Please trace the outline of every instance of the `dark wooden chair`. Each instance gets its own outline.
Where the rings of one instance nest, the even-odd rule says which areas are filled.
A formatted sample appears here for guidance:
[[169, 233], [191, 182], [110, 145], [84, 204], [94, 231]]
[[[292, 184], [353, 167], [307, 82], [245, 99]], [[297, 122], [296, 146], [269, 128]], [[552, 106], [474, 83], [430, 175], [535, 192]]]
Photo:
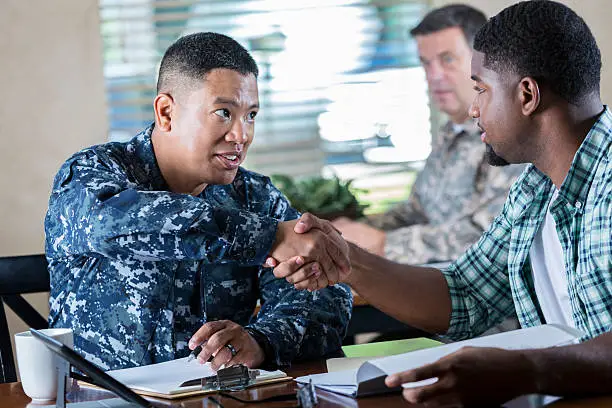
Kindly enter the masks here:
[[13, 382], [17, 381], [16, 370], [6, 315], [2, 303], [9, 307], [21, 319], [30, 327], [39, 329], [48, 327], [47, 319], [40, 315], [21, 295], [29, 293], [46, 292], [50, 290], [50, 280], [45, 255], [28, 255], [26, 256], [0, 257], [0, 298], [2, 302], [0, 306], [0, 383]]

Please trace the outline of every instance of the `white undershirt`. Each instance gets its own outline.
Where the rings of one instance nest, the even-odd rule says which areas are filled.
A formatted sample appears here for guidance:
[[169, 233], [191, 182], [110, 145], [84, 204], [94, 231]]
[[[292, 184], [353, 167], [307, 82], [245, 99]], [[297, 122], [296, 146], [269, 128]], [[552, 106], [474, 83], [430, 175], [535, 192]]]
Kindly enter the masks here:
[[[547, 323], [556, 323], [574, 327], [569, 296], [566, 272], [562, 247], [557, 234], [555, 222], [550, 212], [550, 204], [544, 219], [537, 233], [530, 249], [530, 257], [534, 280], [535, 292], [545, 319]], [[558, 190], [556, 189], [550, 202], [554, 202], [558, 194]]]

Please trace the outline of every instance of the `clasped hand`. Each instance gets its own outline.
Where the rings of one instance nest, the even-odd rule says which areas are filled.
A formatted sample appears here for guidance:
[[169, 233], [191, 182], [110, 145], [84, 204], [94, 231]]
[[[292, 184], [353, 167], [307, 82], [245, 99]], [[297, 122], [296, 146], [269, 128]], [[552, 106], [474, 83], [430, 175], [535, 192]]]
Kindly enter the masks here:
[[349, 248], [347, 243], [329, 221], [319, 219], [311, 214], [305, 213], [300, 219], [286, 222], [279, 223], [276, 239], [265, 265], [275, 267], [274, 274], [277, 278], [284, 278], [297, 289], [303, 289], [314, 290], [338, 283], [350, 273]]

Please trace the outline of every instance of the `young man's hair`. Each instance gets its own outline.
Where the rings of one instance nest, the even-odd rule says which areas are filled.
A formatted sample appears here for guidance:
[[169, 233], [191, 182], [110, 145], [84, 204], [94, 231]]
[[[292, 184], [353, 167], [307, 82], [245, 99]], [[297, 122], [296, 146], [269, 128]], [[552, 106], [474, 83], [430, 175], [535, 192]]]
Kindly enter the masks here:
[[448, 28], [457, 27], [461, 29], [468, 43], [471, 47], [475, 36], [478, 31], [487, 21], [485, 14], [478, 10], [470, 6], [461, 4], [452, 4], [429, 11], [417, 26], [409, 31], [412, 36], [426, 35], [434, 33]]
[[488, 21], [477, 34], [474, 43], [474, 49], [485, 54], [484, 66], [500, 73], [510, 72], [522, 77], [528, 76], [547, 86], [556, 94], [572, 104], [578, 104], [591, 94], [599, 95], [601, 60], [600, 51], [590, 30], [582, 18], [565, 5], [553, 1], [537, 0], [518, 3], [505, 9]]
[[157, 92], [169, 92], [178, 87], [182, 87], [191, 83], [204, 80], [206, 74], [215, 69], [222, 68], [231, 69], [244, 75], [253, 74], [256, 78], [258, 74], [258, 66], [246, 49], [233, 39], [225, 35], [209, 32], [200, 32], [181, 37], [166, 50], [161, 62], [157, 84]]

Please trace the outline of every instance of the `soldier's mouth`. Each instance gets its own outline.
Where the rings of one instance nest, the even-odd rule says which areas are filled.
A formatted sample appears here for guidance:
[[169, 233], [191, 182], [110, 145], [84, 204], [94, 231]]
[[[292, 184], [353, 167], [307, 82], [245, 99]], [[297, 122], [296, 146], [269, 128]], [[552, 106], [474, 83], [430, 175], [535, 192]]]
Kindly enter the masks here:
[[240, 164], [241, 160], [241, 153], [224, 153], [215, 155], [215, 156], [224, 168], [230, 170], [234, 170], [238, 168]]

